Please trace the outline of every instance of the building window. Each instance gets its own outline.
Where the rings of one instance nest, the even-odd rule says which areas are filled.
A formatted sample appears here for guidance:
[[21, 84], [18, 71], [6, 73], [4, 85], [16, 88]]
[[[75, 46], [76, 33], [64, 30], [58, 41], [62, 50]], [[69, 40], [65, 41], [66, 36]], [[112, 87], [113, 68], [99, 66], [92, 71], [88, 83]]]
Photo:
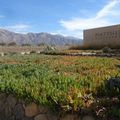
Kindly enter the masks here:
[[120, 31], [118, 31], [118, 34], [120, 38]]
[[106, 34], [106, 32], [104, 32], [104, 37]]

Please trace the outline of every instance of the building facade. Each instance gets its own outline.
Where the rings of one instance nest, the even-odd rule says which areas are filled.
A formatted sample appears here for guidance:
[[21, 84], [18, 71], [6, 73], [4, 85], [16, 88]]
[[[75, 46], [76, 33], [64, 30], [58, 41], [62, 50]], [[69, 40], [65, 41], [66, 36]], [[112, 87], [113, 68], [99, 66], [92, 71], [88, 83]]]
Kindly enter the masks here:
[[89, 48], [102, 48], [108, 46], [106, 47], [117, 48], [119, 47], [120, 49], [120, 25], [114, 25], [112, 26], [104, 27], [92, 29], [84, 30], [84, 46], [88, 47]]

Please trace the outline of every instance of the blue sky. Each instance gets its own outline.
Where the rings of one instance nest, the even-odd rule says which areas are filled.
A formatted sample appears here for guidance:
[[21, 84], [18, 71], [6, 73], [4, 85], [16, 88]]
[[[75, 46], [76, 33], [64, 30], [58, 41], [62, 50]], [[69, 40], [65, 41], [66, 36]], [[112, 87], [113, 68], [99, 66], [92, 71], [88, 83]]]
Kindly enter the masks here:
[[78, 37], [82, 39], [82, 34], [84, 29], [88, 29], [91, 28], [104, 26], [116, 24], [120, 24], [120, 0], [0, 0], [0, 28], [7, 29], [16, 32], [24, 33], [31, 32], [48, 32], [54, 34], [59, 34]]

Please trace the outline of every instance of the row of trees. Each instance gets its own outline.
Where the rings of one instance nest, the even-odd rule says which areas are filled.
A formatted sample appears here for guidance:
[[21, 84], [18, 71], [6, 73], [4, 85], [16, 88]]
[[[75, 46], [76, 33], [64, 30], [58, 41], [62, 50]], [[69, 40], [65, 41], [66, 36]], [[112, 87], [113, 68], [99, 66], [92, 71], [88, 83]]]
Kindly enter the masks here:
[[[0, 46], [17, 46], [17, 43], [15, 42], [6, 43], [2, 42], [1, 44], [0, 42]], [[39, 44], [36, 45], [38, 46], [45, 46], [47, 44], [43, 43], [39, 43]], [[27, 43], [23, 44], [20, 46], [31, 46], [31, 44]]]
[[15, 46], [18, 45], [14, 42], [6, 43], [2, 42], [1, 44], [0, 42], [0, 46]]

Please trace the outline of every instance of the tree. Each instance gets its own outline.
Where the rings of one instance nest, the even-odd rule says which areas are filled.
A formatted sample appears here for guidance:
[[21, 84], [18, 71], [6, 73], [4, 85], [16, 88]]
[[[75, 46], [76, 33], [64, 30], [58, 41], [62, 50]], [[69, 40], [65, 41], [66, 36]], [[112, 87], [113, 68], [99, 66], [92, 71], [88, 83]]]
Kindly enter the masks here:
[[8, 46], [16, 46], [17, 45], [16, 42], [12, 42], [8, 43]]
[[20, 46], [31, 46], [31, 44], [27, 43], [25, 43]]
[[1, 44], [0, 42], [0, 46], [6, 46], [6, 43], [2, 42]]
[[45, 46], [45, 43], [39, 43], [38, 46]]

